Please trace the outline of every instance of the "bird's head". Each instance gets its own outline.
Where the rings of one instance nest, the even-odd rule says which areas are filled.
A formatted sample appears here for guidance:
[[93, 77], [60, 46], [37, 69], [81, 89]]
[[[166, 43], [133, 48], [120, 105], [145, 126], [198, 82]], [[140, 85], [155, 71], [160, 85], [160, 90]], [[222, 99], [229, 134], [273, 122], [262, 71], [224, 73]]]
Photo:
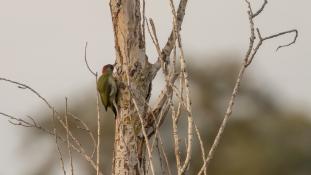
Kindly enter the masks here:
[[106, 73], [112, 74], [114, 67], [113, 65], [109, 64], [105, 65], [102, 69], [102, 74], [108, 74]]

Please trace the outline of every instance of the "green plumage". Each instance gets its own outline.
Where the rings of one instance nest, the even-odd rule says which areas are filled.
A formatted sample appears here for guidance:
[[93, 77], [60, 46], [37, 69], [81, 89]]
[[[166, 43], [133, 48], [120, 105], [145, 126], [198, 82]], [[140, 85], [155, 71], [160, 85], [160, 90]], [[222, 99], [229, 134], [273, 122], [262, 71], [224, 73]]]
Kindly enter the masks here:
[[115, 116], [117, 115], [117, 111], [114, 105], [114, 102], [116, 105], [117, 87], [115, 80], [112, 75], [113, 70], [113, 66], [111, 65], [105, 65], [103, 69], [102, 74], [99, 78], [97, 82], [97, 88], [100, 95], [101, 100], [103, 105], [104, 105], [106, 112], [109, 107], [114, 112]]

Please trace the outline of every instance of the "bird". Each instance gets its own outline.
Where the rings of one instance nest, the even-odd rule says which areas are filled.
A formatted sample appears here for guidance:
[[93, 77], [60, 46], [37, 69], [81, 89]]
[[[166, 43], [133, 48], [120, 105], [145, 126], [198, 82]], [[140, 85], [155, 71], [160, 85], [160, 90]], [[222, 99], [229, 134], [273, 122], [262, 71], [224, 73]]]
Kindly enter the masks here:
[[114, 65], [108, 64], [102, 67], [102, 75], [98, 78], [97, 85], [97, 89], [100, 95], [101, 100], [103, 105], [104, 105], [106, 111], [107, 111], [109, 107], [114, 113], [116, 119], [117, 113], [117, 107], [116, 102], [118, 90], [116, 81], [112, 74], [113, 74]]

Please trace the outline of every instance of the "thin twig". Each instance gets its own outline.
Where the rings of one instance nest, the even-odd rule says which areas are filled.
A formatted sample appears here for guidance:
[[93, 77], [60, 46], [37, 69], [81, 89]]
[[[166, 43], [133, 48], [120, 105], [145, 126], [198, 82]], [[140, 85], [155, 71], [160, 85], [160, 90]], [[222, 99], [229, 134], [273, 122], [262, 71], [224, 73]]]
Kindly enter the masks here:
[[84, 59], [87, 67], [90, 73], [94, 75], [96, 78], [97, 74], [97, 72], [96, 74], [94, 70], [93, 72], [89, 65], [87, 59], [87, 50], [88, 42], [86, 42], [84, 50]]
[[27, 121], [20, 118], [15, 117], [11, 115], [1, 112], [0, 111], [0, 115], [4, 116], [8, 118], [10, 123], [14, 125], [19, 125], [25, 127], [32, 127], [37, 129], [41, 131], [50, 135], [53, 135], [54, 137], [54, 132], [47, 129], [36, 123], [31, 123]]
[[[5, 78], [0, 77], [0, 81], [5, 81], [14, 84], [16, 84], [19, 88], [23, 89], [27, 89], [29, 90], [45, 103], [47, 106], [51, 111], [55, 111], [55, 114], [57, 119], [66, 130], [67, 127], [64, 121], [61, 119], [62, 115], [58, 112], [55, 109], [41, 94], [29, 86], [25, 84], [15, 81]], [[71, 143], [71, 147], [87, 160], [94, 169], [96, 170], [96, 165], [95, 163], [89, 155], [88, 155], [78, 139], [77, 138], [73, 136], [72, 132], [69, 129], [69, 135], [76, 145], [72, 144]], [[52, 131], [45, 131], [44, 128], [36, 127], [34, 127], [40, 130], [44, 131], [50, 134], [54, 135]], [[3, 114], [4, 113], [0, 113], [1, 114]], [[5, 114], [4, 116], [6, 116]]]
[[[156, 33], [156, 29], [153, 21], [151, 17], [149, 20], [149, 22], [149, 24], [147, 21], [146, 25], [147, 23], [148, 34], [149, 32], [150, 38], [151, 38], [156, 49], [158, 53], [159, 56], [161, 53], [160, 44], [159, 46], [158, 38]], [[150, 22], [150, 26], [151, 24], [152, 32], [151, 31], [149, 25]]]
[[161, 149], [162, 154], [163, 154], [166, 165], [166, 166], [168, 170], [169, 175], [172, 175], [170, 166], [167, 156], [166, 151], [165, 151], [161, 135], [160, 136], [160, 132], [158, 132], [157, 136], [160, 143]]
[[[161, 54], [158, 58], [157, 62], [153, 65], [155, 69], [154, 70], [153, 74], [156, 74], [157, 72], [161, 67], [161, 63], [162, 61], [166, 62], [168, 61], [167, 59], [175, 46], [175, 41], [176, 43], [177, 36], [175, 36], [175, 25], [172, 30], [168, 40], [163, 48], [161, 52]], [[177, 18], [176, 16], [177, 21], [176, 22], [177, 26], [176, 28], [178, 32], [181, 30], [181, 26], [184, 18], [186, 8], [188, 0], [181, 0], [177, 11]]]
[[187, 168], [189, 164], [191, 159], [192, 149], [193, 130], [193, 119], [191, 105], [190, 95], [190, 91], [189, 86], [190, 86], [188, 74], [186, 70], [186, 66], [185, 61], [183, 50], [181, 46], [179, 46], [179, 48], [181, 52], [181, 66], [184, 77], [185, 89], [186, 97], [187, 111], [189, 111], [189, 114], [187, 115], [188, 123], [188, 132], [187, 130], [188, 136], [187, 143], [188, 147], [187, 149], [186, 158], [182, 167], [181, 171], [182, 175]]
[[296, 43], [296, 41], [298, 37], [298, 30], [294, 29], [292, 30], [290, 30], [278, 33], [279, 34], [276, 34], [266, 37], [263, 38], [263, 41], [277, 37], [279, 37], [279, 36], [291, 33], [295, 33], [295, 37], [294, 37], [293, 41], [288, 44], [278, 46], [276, 50], [277, 51], [282, 48], [285, 47], [291, 46], [292, 44]]
[[176, 163], [177, 170], [179, 175], [181, 174], [181, 161], [180, 154], [179, 139], [180, 141], [178, 134], [178, 132], [176, 112], [172, 103], [172, 101], [170, 104], [172, 113], [171, 118], [172, 116], [173, 133], [172, 131], [174, 142], [174, 149], [175, 153]]
[[[97, 93], [97, 98], [96, 102], [97, 106], [97, 149], [96, 154], [97, 152], [96, 161], [96, 165], [97, 175], [99, 175], [100, 171], [100, 145], [101, 139], [100, 141], [101, 135], [101, 129], [100, 114], [99, 99], [99, 95], [98, 91], [96, 91]], [[97, 80], [97, 76], [96, 74], [96, 79], [94, 80]], [[96, 84], [97, 86], [97, 81]]]
[[[159, 129], [160, 125], [161, 125], [163, 120], [162, 119], [166, 113], [166, 112], [161, 111], [159, 114], [159, 115], [157, 118], [152, 112], [151, 115], [153, 117], [153, 121], [155, 122], [157, 121], [156, 119], [158, 118], [158, 122], [157, 124], [151, 133], [149, 133], [148, 138], [149, 138], [154, 134], [155, 136], [154, 140], [151, 146], [151, 153], [153, 153], [153, 149], [156, 138], [160, 143], [160, 147], [165, 160], [166, 166], [168, 170], [169, 175], [172, 175], [171, 170], [166, 153], [164, 147], [161, 135]], [[146, 101], [144, 99], [144, 103], [148, 108], [148, 110], [152, 110], [152, 109]]]
[[239, 91], [239, 89], [242, 77], [246, 68], [243, 64], [238, 75], [238, 77], [233, 91], [226, 111], [225, 116], [220, 127], [212, 145], [207, 157], [204, 162], [202, 167], [199, 172], [198, 175], [200, 175], [208, 164], [211, 159], [212, 159], [216, 149], [219, 143], [220, 139], [222, 135], [228, 120], [232, 113], [232, 109], [235, 101], [235, 99]]
[[293, 41], [288, 44], [279, 46], [278, 47], [276, 50], [277, 51], [281, 48], [290, 46], [291, 45], [295, 43], [298, 37], [298, 31], [296, 29], [292, 30], [290, 30], [282, 32], [272, 35], [271, 35], [267, 37], [262, 37], [259, 29], [257, 27], [256, 31], [259, 38], [259, 40], [257, 44], [254, 49], [252, 49], [253, 51], [251, 55], [248, 55], [247, 60], [247, 64], [245, 65], [246, 67], [250, 65], [254, 58], [260, 47], [264, 42], [264, 41], [268, 40], [288, 34], [293, 33], [295, 33], [295, 37], [294, 37]]
[[89, 134], [89, 135], [93, 143], [93, 150], [91, 155], [92, 159], [96, 151], [97, 146], [96, 146], [97, 144], [93, 133], [85, 122], [78, 117], [72, 113], [69, 112], [69, 114], [68, 112], [69, 116], [73, 117], [73, 119], [74, 119], [82, 124], [84, 128], [78, 128], [85, 131]]
[[66, 96], [65, 101], [65, 116], [66, 130], [66, 134], [67, 146], [70, 160], [71, 174], [72, 175], [74, 175], [74, 171], [73, 162], [70, 143], [69, 132], [68, 116], [68, 99]]
[[[96, 91], [97, 101], [97, 144], [93, 145], [97, 147], [96, 150], [96, 174], [99, 175], [100, 173], [100, 141], [101, 131], [100, 120], [100, 116], [99, 99], [98, 95], [99, 97], [98, 91]], [[97, 73], [96, 73], [93, 71], [91, 69], [87, 61], [86, 51], [87, 49], [87, 43], [86, 41], [85, 50], [85, 62], [90, 73], [94, 75], [96, 83], [96, 88], [97, 86]], [[93, 158], [94, 153], [93, 151], [92, 156]], [[93, 137], [92, 138], [93, 140]]]
[[[176, 80], [177, 76], [172, 71], [170, 75], [169, 76], [167, 71], [166, 70], [167, 66], [166, 65], [163, 61], [164, 60], [160, 59], [162, 69], [165, 76], [166, 84], [166, 89], [169, 91], [162, 91], [161, 95], [165, 95], [161, 98], [166, 98], [159, 101], [160, 103], [163, 102], [163, 104], [159, 106], [160, 110], [157, 111], [158, 107], [157, 109], [153, 110], [158, 112], [156, 113], [158, 117], [155, 117], [155, 112], [151, 112], [149, 116], [151, 116], [154, 118], [150, 120], [156, 122], [157, 118], [159, 119], [157, 124], [155, 128], [153, 128], [153, 130], [148, 137], [150, 137], [154, 134], [155, 134], [155, 138], [151, 146], [151, 153], [152, 153], [155, 140], [161, 135], [157, 132], [159, 127], [162, 123], [164, 119], [164, 117], [163, 117], [167, 112], [168, 107], [164, 107], [170, 105], [164, 105], [168, 101], [165, 99], [170, 99], [170, 95], [172, 91], [171, 91], [169, 86]], [[148, 30], [149, 34], [158, 53], [160, 58], [160, 56], [161, 52], [160, 47], [158, 40], [154, 23], [152, 19], [150, 17], [150, 24], [152, 27], [152, 33], [151, 31], [148, 22], [147, 23]], [[163, 153], [168, 170], [169, 174], [171, 174], [171, 171], [168, 162], [166, 154], [163, 147], [163, 144], [161, 144], [161, 149]], [[150, 106], [146, 103], [148, 107]]]
[[53, 121], [53, 125], [54, 129], [55, 141], [57, 147], [58, 155], [59, 153], [59, 158], [62, 170], [63, 170], [63, 174], [66, 175], [66, 171], [65, 169], [63, 157], [62, 153], [60, 149], [59, 142], [58, 144], [57, 130], [55, 122], [55, 112], [54, 110], [52, 115]]
[[146, 21], [145, 11], [146, 5], [145, 0], [142, 0], [142, 8], [143, 6], [142, 11], [142, 17], [143, 15], [142, 19], [143, 17], [142, 24], [142, 39], [145, 44], [145, 19]]
[[[43, 127], [38, 124], [37, 125], [33, 124], [30, 123], [20, 118], [15, 117], [11, 115], [10, 115], [0, 112], [0, 115], [4, 116], [10, 119], [9, 122], [14, 125], [17, 125], [25, 127], [29, 127], [37, 129], [41, 131], [50, 135], [56, 136], [54, 133], [54, 130], [53, 132]], [[92, 160], [87, 156], [87, 155], [81, 152], [81, 150], [71, 143], [70, 143], [72, 148], [80, 154], [86, 158], [86, 160]], [[66, 139], [62, 138], [62, 137], [58, 135], [57, 134], [57, 138], [63, 142], [66, 142]], [[16, 123], [11, 121], [11, 120], [16, 121]], [[92, 163], [90, 161], [88, 162]], [[56, 111], [55, 112], [56, 114]]]
[[279, 46], [279, 48], [288, 46], [295, 43], [298, 36], [298, 31], [296, 30], [292, 30], [283, 32], [273, 35], [266, 37], [262, 37], [260, 32], [258, 28], [257, 29], [257, 34], [259, 38], [259, 40], [256, 46], [254, 46], [255, 35], [253, 18], [259, 15], [263, 10], [267, 2], [265, 1], [260, 10], [253, 15], [250, 2], [246, 0], [245, 1], [248, 5], [249, 10], [248, 11], [251, 32], [249, 48], [245, 56], [244, 61], [240, 69], [234, 88], [226, 109], [225, 115], [217, 134], [211, 147], [207, 157], [204, 162], [198, 174], [198, 175], [202, 174], [203, 170], [206, 169], [209, 164], [210, 161], [213, 157], [216, 149], [218, 145], [223, 133], [229, 118], [231, 116], [236, 97], [237, 97], [239, 90], [242, 78], [246, 69], [252, 62], [256, 54], [260, 48], [260, 47], [264, 41], [270, 39], [286, 34], [294, 32], [296, 33], [294, 40], [289, 44], [283, 46]]
[[252, 15], [252, 18], [254, 18], [260, 14], [264, 9], [267, 4], [268, 4], [268, 0], [264, 0], [264, 2], [261, 7], [256, 13]]
[[160, 166], [161, 171], [162, 169], [162, 173], [163, 175], [167, 174], [165, 169], [164, 166], [163, 160], [160, 148], [159, 147], [159, 142], [157, 137], [156, 139], [156, 147], [155, 145], [158, 154], [159, 160], [160, 164], [159, 162]]
[[[177, 15], [178, 11], [176, 15], [174, 4], [172, 0], [170, 0], [170, 4], [174, 21], [174, 26], [175, 30], [174, 30], [176, 37], [177, 35], [178, 47], [181, 53], [180, 57], [180, 61], [182, 74], [182, 80], [185, 86], [186, 99], [186, 108], [189, 112], [187, 116], [188, 122], [188, 129], [187, 134], [188, 132], [187, 146], [188, 144], [185, 161], [181, 167], [179, 174], [183, 174], [186, 170], [187, 169], [191, 159], [192, 149], [193, 129], [193, 119], [191, 105], [190, 95], [190, 91], [189, 86], [190, 86], [188, 74], [186, 70], [186, 66], [184, 53], [182, 45], [180, 31], [179, 29]], [[181, 84], [181, 90], [184, 88]], [[181, 91], [181, 95], [182, 94], [184, 93]]]
[[149, 140], [146, 132], [145, 127], [144, 121], [142, 117], [137, 104], [135, 99], [133, 97], [132, 99], [133, 103], [135, 107], [141, 123], [141, 126], [145, 141], [148, 154], [148, 157], [150, 164], [151, 171], [153, 175], [155, 175], [155, 172], [152, 159], [152, 154], [151, 152]]
[[[205, 160], [206, 154], [204, 149], [204, 145], [202, 140], [201, 135], [197, 126], [195, 122], [194, 121], [195, 131], [199, 142], [202, 155], [202, 157], [203, 163]], [[207, 167], [204, 167], [204, 175], [207, 175]]]

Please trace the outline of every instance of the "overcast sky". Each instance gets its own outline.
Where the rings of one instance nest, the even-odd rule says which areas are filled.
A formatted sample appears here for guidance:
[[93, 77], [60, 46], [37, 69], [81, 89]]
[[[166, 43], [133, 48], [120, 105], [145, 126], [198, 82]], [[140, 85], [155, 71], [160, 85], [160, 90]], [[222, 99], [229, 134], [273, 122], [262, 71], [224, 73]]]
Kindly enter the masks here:
[[[89, 42], [88, 55], [90, 66], [98, 72], [104, 64], [114, 63], [114, 44], [108, 0], [0, 0], [0, 77], [5, 77], [28, 84], [37, 90], [54, 104], [61, 101], [66, 95], [71, 100], [75, 100], [75, 93], [93, 85], [93, 77], [88, 73], [83, 60], [85, 41]], [[292, 35], [287, 36], [265, 43], [247, 72], [253, 76], [255, 85], [261, 88], [270, 89], [278, 100], [286, 107], [290, 106], [298, 110], [311, 110], [311, 68], [311, 45], [310, 0], [270, 0], [264, 12], [256, 21], [264, 36], [295, 28], [299, 30], [299, 37], [295, 45], [275, 52], [276, 47], [280, 44], [285, 44], [292, 40]], [[182, 31], [183, 43], [187, 54], [199, 59], [187, 60], [202, 65], [211, 65], [215, 60], [211, 57], [225, 54], [231, 54], [241, 56], [236, 59], [241, 60], [247, 49], [249, 38], [249, 27], [244, 0], [189, 0]], [[11, 175], [23, 174], [23, 165], [29, 155], [16, 157], [14, 153], [17, 149], [21, 139], [20, 135], [25, 128], [19, 129], [8, 124], [7, 120], [0, 118], [0, 139], [11, 138], [1, 144], [0, 155], [0, 174]], [[46, 110], [45, 106], [30, 93], [18, 89], [14, 86], [0, 82], [0, 111], [24, 117], [29, 114], [33, 114], [38, 108]], [[152, 17], [156, 25], [161, 46], [165, 43], [171, 28], [171, 15], [167, 0], [149, 0], [147, 4], [147, 17]], [[156, 57], [156, 51], [149, 42], [147, 46], [148, 55], [151, 60]], [[258, 4], [254, 4], [254, 8], [258, 7], [260, 1], [256, 0]]]

